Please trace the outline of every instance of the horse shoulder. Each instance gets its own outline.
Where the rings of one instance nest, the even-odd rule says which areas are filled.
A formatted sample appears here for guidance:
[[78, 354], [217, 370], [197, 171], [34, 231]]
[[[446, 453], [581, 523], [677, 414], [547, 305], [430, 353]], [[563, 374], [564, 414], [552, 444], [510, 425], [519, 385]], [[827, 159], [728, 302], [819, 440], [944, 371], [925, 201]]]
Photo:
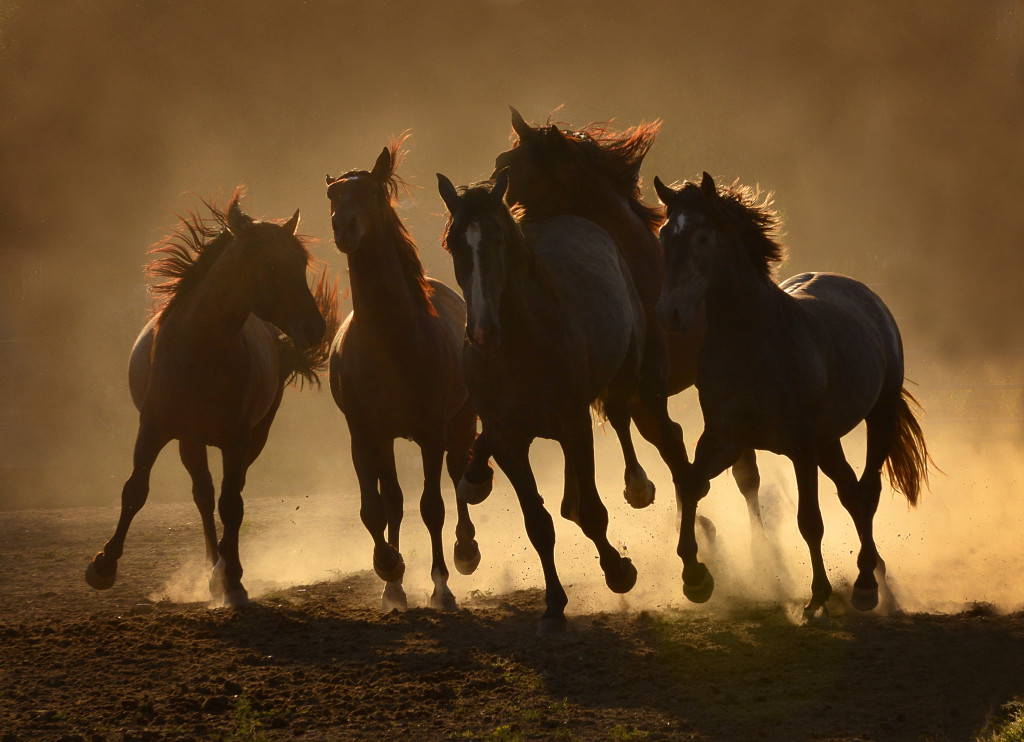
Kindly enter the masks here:
[[272, 325], [250, 314], [242, 328], [242, 337], [246, 349], [249, 368], [248, 380], [243, 401], [243, 413], [250, 425], [254, 426], [264, 418], [274, 405], [283, 385], [282, 362], [278, 338], [279, 330]]

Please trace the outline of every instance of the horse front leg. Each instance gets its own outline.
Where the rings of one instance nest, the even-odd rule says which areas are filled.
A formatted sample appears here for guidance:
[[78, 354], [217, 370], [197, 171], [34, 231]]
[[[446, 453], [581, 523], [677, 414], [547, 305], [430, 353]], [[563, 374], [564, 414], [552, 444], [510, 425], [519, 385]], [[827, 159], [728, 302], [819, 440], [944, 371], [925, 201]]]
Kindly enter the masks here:
[[543, 499], [539, 493], [528, 457], [530, 444], [528, 440], [519, 440], [513, 443], [494, 447], [494, 454], [496, 461], [510, 481], [520, 502], [528, 537], [540, 557], [545, 581], [545, 597], [546, 609], [541, 619], [538, 631], [542, 634], [563, 633], [568, 626], [563, 612], [567, 602], [567, 597], [558, 577], [554, 560], [555, 531], [553, 521], [543, 504]]
[[210, 584], [211, 594], [223, 594], [224, 602], [231, 606], [243, 606], [249, 603], [248, 593], [240, 581], [243, 573], [239, 555], [239, 535], [244, 513], [244, 505], [242, 495], [249, 463], [247, 455], [250, 437], [246, 433], [222, 448], [223, 476], [218, 509], [223, 528], [222, 536], [218, 546], [219, 557]]
[[637, 579], [637, 571], [630, 559], [621, 556], [616, 548], [612, 546], [607, 537], [608, 513], [600, 498], [596, 484], [594, 466], [594, 443], [589, 410], [563, 425], [561, 445], [566, 456], [567, 472], [571, 470], [577, 482], [579, 502], [579, 523], [582, 531], [597, 547], [601, 567], [605, 574], [606, 583], [613, 592], [624, 593], [632, 589]]
[[492, 454], [485, 430], [476, 437], [469, 451], [467, 463], [456, 486], [457, 499], [461, 502], [473, 505], [482, 503], [490, 494], [493, 488], [493, 470], [488, 462]]
[[[458, 414], [447, 424], [448, 451], [446, 457], [446, 465], [449, 477], [456, 488], [456, 492], [468, 466], [470, 453], [476, 437], [476, 412], [468, 400]], [[474, 573], [481, 561], [481, 553], [475, 537], [476, 529], [471, 519], [467, 502], [457, 495], [456, 500], [457, 513], [456, 538], [453, 557], [456, 568], [461, 574], [468, 575]], [[488, 493], [493, 472], [488, 465]]]
[[428, 530], [431, 544], [431, 577], [434, 587], [428, 603], [432, 608], [449, 611], [457, 610], [456, 600], [448, 585], [449, 572], [445, 560], [443, 546], [443, 530], [445, 511], [440, 485], [444, 459], [444, 446], [439, 442], [431, 442], [421, 446], [424, 481], [420, 504], [421, 517]]
[[157, 425], [143, 418], [136, 439], [133, 456], [133, 470], [122, 491], [120, 516], [114, 533], [104, 546], [101, 552], [97, 553], [86, 569], [85, 578], [90, 587], [101, 590], [108, 589], [116, 582], [117, 562], [123, 553], [124, 541], [133, 518], [144, 505], [148, 497], [151, 468], [163, 447], [170, 441], [170, 436], [160, 431]]
[[742, 447], [716, 434], [712, 430], [706, 429], [697, 443], [693, 465], [684, 475], [676, 488], [677, 505], [680, 515], [680, 525], [677, 552], [683, 562], [683, 593], [691, 602], [704, 603], [711, 597], [714, 587], [714, 579], [706, 566], [697, 559], [698, 548], [696, 538], [697, 504], [710, 490], [710, 481], [733, 463], [741, 453]]
[[820, 615], [824, 622], [828, 620], [827, 600], [833, 591], [825, 570], [821, 548], [824, 530], [818, 496], [818, 461], [813, 447], [809, 446], [797, 454], [790, 457], [793, 462], [796, 476], [798, 492], [798, 525], [800, 532], [808, 546], [812, 568], [811, 598], [804, 610], [805, 619], [812, 619]]
[[634, 508], [640, 509], [649, 506], [655, 500], [655, 487], [638, 460], [632, 438], [631, 431], [630, 399], [628, 395], [611, 391], [605, 403], [605, 409], [608, 419], [616, 434], [623, 454], [625, 466], [624, 477], [624, 498]]
[[213, 568], [218, 558], [217, 535], [214, 517], [216, 494], [211, 474], [209, 470], [206, 446], [199, 440], [182, 438], [179, 442], [179, 452], [181, 460], [192, 480], [192, 493], [194, 502], [200, 514], [209, 566]]

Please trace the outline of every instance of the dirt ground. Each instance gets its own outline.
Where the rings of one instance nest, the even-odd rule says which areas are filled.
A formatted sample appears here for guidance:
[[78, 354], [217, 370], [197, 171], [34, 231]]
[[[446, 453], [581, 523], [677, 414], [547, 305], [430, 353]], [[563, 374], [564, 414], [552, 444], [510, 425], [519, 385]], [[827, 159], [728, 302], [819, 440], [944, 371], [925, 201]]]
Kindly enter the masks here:
[[[334, 579], [265, 591], [246, 609], [213, 608], [207, 603], [153, 599], [186, 555], [202, 553], [192, 503], [150, 506], [134, 525], [116, 586], [96, 593], [82, 580], [85, 565], [113, 528], [115, 508], [0, 512], [0, 740], [285, 739], [432, 739], [973, 740], [1006, 701], [1024, 693], [1024, 614], [996, 615], [982, 605], [957, 615], [901, 614], [886, 617], [856, 614], [835, 598], [829, 627], [799, 626], [789, 618], [792, 606], [754, 603], [744, 609], [705, 613], [675, 609], [574, 614], [567, 636], [542, 638], [535, 634], [543, 600], [541, 590], [473, 591], [450, 615], [415, 606], [404, 614], [379, 612], [380, 583], [371, 572], [337, 573]], [[250, 504], [246, 521], [259, 525], [259, 501]]]

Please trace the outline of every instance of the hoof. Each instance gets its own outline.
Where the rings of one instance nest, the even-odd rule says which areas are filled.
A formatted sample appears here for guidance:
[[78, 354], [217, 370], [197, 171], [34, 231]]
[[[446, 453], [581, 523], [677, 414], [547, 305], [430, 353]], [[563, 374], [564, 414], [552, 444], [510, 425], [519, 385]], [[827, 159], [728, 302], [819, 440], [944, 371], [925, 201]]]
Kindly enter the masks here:
[[[491, 494], [493, 483], [493, 476], [481, 482], [471, 482], [463, 476], [458, 483], [456, 487], [456, 493], [457, 499], [470, 505], [476, 505], [481, 503]], [[488, 470], [493, 475], [493, 471], [488, 466]]]
[[564, 635], [567, 631], [567, 620], [564, 615], [552, 617], [542, 617], [539, 624], [537, 632], [538, 636], [559, 636]]
[[450, 612], [455, 612], [458, 608], [456, 599], [454, 595], [451, 591], [446, 589], [440, 593], [435, 589], [429, 600], [429, 605], [432, 609]]
[[827, 605], [815, 605], [813, 601], [804, 610], [803, 614], [804, 622], [804, 626], [815, 628], [828, 629], [831, 624], [829, 611]]
[[703, 564], [698, 565], [704, 574], [694, 583], [686, 582], [684, 575], [683, 591], [686, 598], [692, 602], [700, 604], [708, 601], [713, 593], [714, 587], [714, 580], [711, 574]]
[[226, 592], [225, 561], [219, 557], [211, 572], [208, 587], [211, 597], [216, 598], [224, 597]]
[[642, 479], [637, 479], [627, 484], [624, 490], [624, 498], [630, 506], [636, 509], [646, 508], [654, 502], [655, 496], [655, 485], [645, 477]]
[[878, 605], [879, 599], [879, 593], [877, 585], [871, 588], [854, 587], [851, 597], [851, 603], [853, 607], [861, 611], [871, 611]]
[[[109, 561], [104, 557], [102, 553], [98, 553], [87, 567], [85, 574], [86, 582], [95, 589], [100, 590], [105, 590], [111, 588], [116, 581], [117, 567], [116, 561], [110, 561], [113, 566], [111, 570], [107, 565]], [[109, 575], [105, 573], [109, 571]]]
[[231, 607], [242, 607], [250, 604], [249, 596], [245, 588], [240, 585], [238, 587], [225, 590], [224, 595], [224, 604]]
[[454, 548], [454, 561], [456, 569], [460, 574], [467, 575], [473, 574], [478, 567], [481, 561], [481, 555], [477, 541], [474, 538], [467, 541], [457, 541]]
[[704, 516], [698, 515], [696, 518], [696, 525], [701, 528], [708, 543], [713, 544], [717, 538], [717, 530], [712, 521], [708, 518]]
[[606, 573], [606, 583], [610, 590], [618, 594], [623, 594], [629, 592], [633, 587], [637, 580], [637, 571], [630, 559], [623, 557], [614, 569]]
[[401, 581], [404, 575], [405, 569], [404, 557], [393, 547], [388, 544], [383, 551], [383, 556], [375, 550], [373, 563], [374, 569], [379, 578], [389, 583]]
[[396, 610], [403, 612], [408, 609], [407, 596], [400, 582], [387, 582], [382, 593], [381, 600], [381, 610], [386, 613]]

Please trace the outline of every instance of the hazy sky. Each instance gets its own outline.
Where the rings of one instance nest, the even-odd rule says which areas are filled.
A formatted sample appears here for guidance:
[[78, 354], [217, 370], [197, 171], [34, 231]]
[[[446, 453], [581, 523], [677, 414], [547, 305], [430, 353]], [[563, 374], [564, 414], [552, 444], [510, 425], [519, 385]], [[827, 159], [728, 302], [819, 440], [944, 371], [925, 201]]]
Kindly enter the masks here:
[[[195, 206], [196, 196], [225, 198], [239, 184], [248, 188], [243, 206], [256, 217], [285, 218], [301, 208], [301, 231], [320, 240], [312, 251], [344, 278], [345, 263], [332, 248], [323, 173], [369, 166], [389, 138], [411, 129], [402, 176], [416, 188], [401, 210], [431, 274], [450, 279], [450, 259], [438, 247], [444, 219], [433, 178], [440, 169], [458, 184], [484, 178], [510, 139], [509, 103], [533, 121], [633, 123], [661, 118], [661, 133], [643, 168], [644, 181], [692, 178], [705, 169], [725, 183], [735, 178], [775, 191], [792, 257], [781, 274], [811, 269], [846, 272], [874, 285], [898, 315], [909, 351], [908, 372], [924, 377], [936, 357], [954, 367], [990, 357], [1011, 376], [1022, 371], [1024, 260], [1024, 4], [1020, 0], [904, 3], [722, 2], [197, 2], [161, 0], [38, 3], [0, 0], [0, 500], [0, 507], [112, 501], [127, 474], [137, 418], [126, 389], [127, 355], [149, 307], [142, 274], [147, 247], [174, 226], [174, 214]], [[317, 477], [350, 478], [343, 421], [327, 394], [289, 392], [262, 471], [299, 489]]]

